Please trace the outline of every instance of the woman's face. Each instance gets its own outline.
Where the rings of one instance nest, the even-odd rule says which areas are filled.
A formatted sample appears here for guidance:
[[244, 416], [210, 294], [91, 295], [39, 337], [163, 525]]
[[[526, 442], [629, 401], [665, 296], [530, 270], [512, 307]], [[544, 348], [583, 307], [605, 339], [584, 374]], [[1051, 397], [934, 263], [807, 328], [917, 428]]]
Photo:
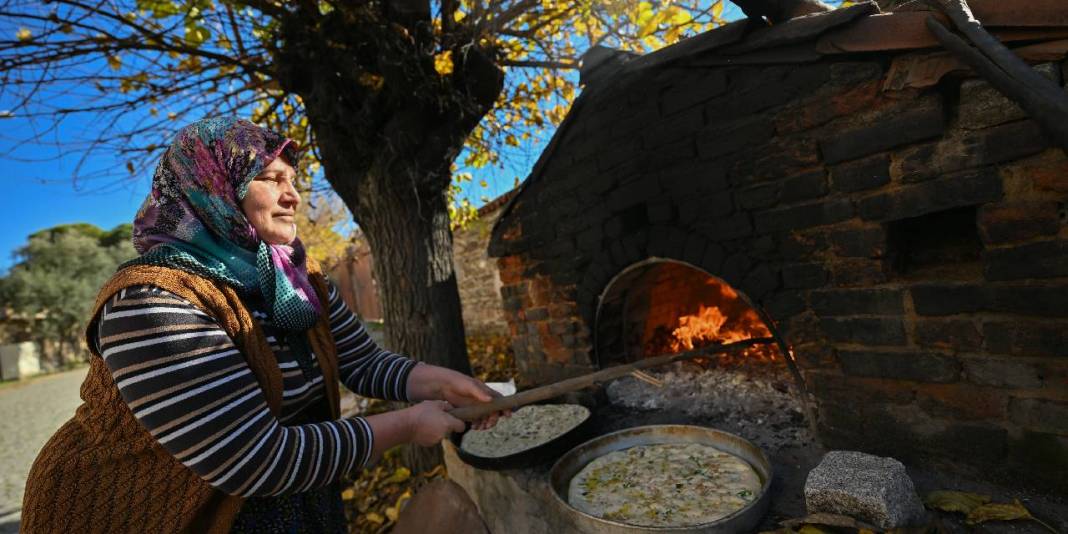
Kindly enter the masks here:
[[296, 235], [295, 213], [301, 199], [294, 185], [296, 174], [295, 169], [279, 156], [269, 163], [263, 170], [249, 185], [247, 193], [241, 203], [242, 210], [263, 241], [269, 244], [288, 244], [294, 240]]

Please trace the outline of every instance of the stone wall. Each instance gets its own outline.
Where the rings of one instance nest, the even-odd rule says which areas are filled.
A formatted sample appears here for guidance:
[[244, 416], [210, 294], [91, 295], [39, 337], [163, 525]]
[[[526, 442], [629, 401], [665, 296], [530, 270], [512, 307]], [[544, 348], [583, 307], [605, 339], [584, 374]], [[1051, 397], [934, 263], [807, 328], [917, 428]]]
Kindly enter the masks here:
[[[904, 63], [917, 58], [880, 52], [864, 58], [836, 56], [805, 64], [702, 67], [697, 65], [629, 70], [585, 93], [496, 232], [490, 251], [498, 257], [506, 315], [523, 382], [547, 382], [591, 370], [594, 310], [608, 280], [634, 263], [652, 257], [682, 260], [720, 278], [765, 308], [788, 337], [818, 402], [821, 437], [829, 446], [857, 448], [907, 459], [930, 458], [965, 462], [1068, 493], [1068, 364], [1068, 228], [1064, 204], [1068, 194], [1068, 158], [1046, 140], [1038, 126], [983, 81], [948, 78], [898, 88]], [[1061, 83], [1062, 65], [1046, 64], [1041, 69]]]
[[500, 210], [500, 203], [493, 205], [467, 226], [454, 232], [453, 255], [462, 307], [465, 332], [470, 335], [501, 334], [508, 332], [505, 320], [500, 295], [501, 284], [495, 259], [489, 257], [487, 251], [491, 228]]

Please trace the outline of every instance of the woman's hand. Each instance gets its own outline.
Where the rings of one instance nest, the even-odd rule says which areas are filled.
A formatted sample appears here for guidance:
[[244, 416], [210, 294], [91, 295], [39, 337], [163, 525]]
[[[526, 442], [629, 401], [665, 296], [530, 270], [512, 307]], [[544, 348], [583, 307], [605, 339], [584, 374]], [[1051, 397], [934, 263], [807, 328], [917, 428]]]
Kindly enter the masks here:
[[[433, 399], [446, 401], [456, 407], [488, 402], [501, 395], [480, 381], [453, 370], [441, 367], [423, 364], [418, 364], [409, 376], [408, 386], [409, 398], [413, 400]], [[510, 410], [493, 414], [472, 424], [472, 428], [479, 430], [490, 428], [495, 425], [499, 417], [511, 415]]]
[[403, 410], [406, 416], [409, 435], [409, 441], [422, 446], [434, 446], [443, 439], [451, 432], [463, 432], [465, 428], [465, 423], [446, 412], [454, 406], [444, 401], [424, 401]]

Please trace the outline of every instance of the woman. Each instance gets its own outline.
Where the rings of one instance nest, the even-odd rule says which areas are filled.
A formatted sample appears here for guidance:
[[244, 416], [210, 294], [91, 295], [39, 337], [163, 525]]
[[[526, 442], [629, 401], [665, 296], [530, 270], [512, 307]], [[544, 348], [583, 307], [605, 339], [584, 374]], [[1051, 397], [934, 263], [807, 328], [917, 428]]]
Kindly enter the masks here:
[[[400, 443], [435, 444], [449, 432], [463, 430], [463, 423], [446, 412], [452, 406], [489, 401], [494, 393], [481, 382], [451, 370], [415, 362], [377, 347], [297, 240], [294, 213], [301, 199], [294, 187], [296, 147], [287, 139], [244, 120], [217, 118], [197, 122], [179, 131], [154, 173], [152, 190], [134, 221], [134, 244], [141, 256], [124, 265], [101, 289], [86, 335], [93, 356], [77, 413], [44, 447], [29, 474], [22, 513], [23, 532], [346, 532], [338, 480], [374, 460], [385, 450]], [[390, 400], [423, 401], [407, 409], [366, 417], [341, 418], [339, 414], [338, 381], [357, 393]], [[478, 424], [493, 425], [495, 417]]]

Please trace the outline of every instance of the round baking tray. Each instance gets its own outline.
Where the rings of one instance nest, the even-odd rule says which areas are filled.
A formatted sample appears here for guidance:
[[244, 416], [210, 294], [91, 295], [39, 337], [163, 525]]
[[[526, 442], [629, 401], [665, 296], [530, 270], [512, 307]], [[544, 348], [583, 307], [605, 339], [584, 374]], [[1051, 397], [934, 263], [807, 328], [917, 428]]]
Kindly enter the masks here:
[[[594, 438], [576, 447], [561, 457], [551, 468], [549, 481], [554, 499], [580, 530], [587, 533], [718, 533], [751, 533], [767, 512], [770, 498], [769, 490], [772, 477], [771, 464], [762, 450], [750, 442], [736, 435], [710, 428], [690, 425], [651, 425], [625, 429]], [[594, 516], [578, 510], [567, 502], [570, 481], [591, 461], [606, 454], [640, 445], [671, 444], [694, 443], [710, 446], [734, 455], [749, 463], [761, 479], [760, 494], [744, 507], [729, 515], [712, 522], [682, 527], [657, 527], [633, 525]]]
[[464, 433], [452, 433], [449, 439], [455, 447], [457, 454], [462, 461], [476, 468], [490, 470], [516, 469], [548, 462], [556, 459], [579, 443], [591, 437], [593, 425], [593, 410], [583, 402], [577, 401], [578, 397], [574, 396], [564, 396], [535, 404], [577, 404], [584, 405], [590, 412], [586, 419], [567, 432], [552, 440], [535, 447], [510, 455], [499, 457], [484, 457], [470, 454], [460, 447]]

